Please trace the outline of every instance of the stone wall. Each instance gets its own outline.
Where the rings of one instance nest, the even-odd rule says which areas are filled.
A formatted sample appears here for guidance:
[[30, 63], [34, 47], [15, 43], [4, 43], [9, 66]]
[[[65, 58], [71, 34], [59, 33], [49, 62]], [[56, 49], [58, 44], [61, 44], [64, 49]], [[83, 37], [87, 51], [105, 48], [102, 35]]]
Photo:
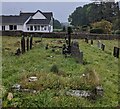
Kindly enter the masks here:
[[[39, 37], [43, 36], [41, 37], [48, 38], [65, 38], [67, 35], [67, 33], [63, 32], [59, 32], [45, 33], [33, 33], [29, 32], [15, 31], [0, 31], [0, 36], [2, 33], [2, 36], [18, 36], [25, 35], [25, 36], [33, 34], [33, 36]], [[106, 40], [120, 39], [120, 35], [115, 35], [111, 34], [107, 35], [109, 34], [92, 34], [78, 33], [72, 33], [71, 36], [72, 38], [77, 39], [84, 39], [85, 38], [97, 40], [103, 40], [101, 39]]]

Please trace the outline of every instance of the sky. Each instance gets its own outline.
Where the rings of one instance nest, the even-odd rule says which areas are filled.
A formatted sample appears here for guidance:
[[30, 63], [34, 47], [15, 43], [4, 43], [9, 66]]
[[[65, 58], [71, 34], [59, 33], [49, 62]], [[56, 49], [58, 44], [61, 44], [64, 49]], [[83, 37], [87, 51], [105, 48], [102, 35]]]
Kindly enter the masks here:
[[84, 6], [82, 5], [89, 3], [87, 2], [88, 3], [84, 2], [3, 2], [2, 5], [2, 14], [5, 15], [13, 15], [17, 14], [17, 15], [21, 12], [19, 11], [28, 12], [37, 12], [35, 11], [39, 10], [43, 12], [47, 12], [45, 11], [50, 12], [48, 11], [53, 12], [54, 18], [60, 21], [61, 22], [67, 22], [68, 20], [69, 15], [77, 8], [75, 7]]
[[[63, 0], [64, 2], [43, 2], [43, 0], [41, 2], [37, 2], [38, 1], [34, 0], [35, 2], [31, 1], [33, 2], [27, 2], [29, 1], [24, 0], [24, 3], [23, 0], [21, 0], [21, 3], [20, 0], [15, 2], [16, 1], [12, 1], [8, 0], [9, 2], [6, 1], [2, 2], [2, 7], [1, 11], [2, 10], [0, 14], [5, 15], [19, 15], [20, 11], [25, 12], [37, 12], [35, 11], [39, 10], [43, 12], [53, 12], [53, 17], [61, 22], [67, 22], [68, 20], [69, 15], [76, 9], [76, 7], [82, 6], [91, 2], [90, 0], [82, 0], [82, 2], [66, 2], [64, 1], [67, 1], [67, 0]], [[71, 1], [69, 0], [68, 0], [68, 1]], [[88, 2], [85, 2], [86, 1]]]

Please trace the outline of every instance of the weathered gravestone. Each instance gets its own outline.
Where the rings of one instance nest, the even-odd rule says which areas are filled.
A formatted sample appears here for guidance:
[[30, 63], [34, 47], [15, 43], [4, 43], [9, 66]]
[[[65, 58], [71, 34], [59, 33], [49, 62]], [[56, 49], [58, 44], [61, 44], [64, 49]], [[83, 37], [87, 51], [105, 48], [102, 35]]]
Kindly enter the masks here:
[[104, 52], [105, 46], [105, 44], [101, 44], [101, 48]]
[[113, 54], [113, 56], [119, 58], [119, 50], [120, 48], [116, 47], [114, 47]]
[[29, 49], [29, 36], [27, 36], [27, 41], [26, 39], [27, 47], [27, 52]]
[[71, 38], [72, 28], [70, 27], [68, 27], [68, 52], [70, 55], [71, 51]]
[[25, 53], [25, 40], [24, 36], [22, 36], [21, 41], [21, 48], [22, 54]]
[[19, 56], [21, 53], [20, 48], [17, 48], [15, 55]]
[[45, 48], [47, 51], [48, 47], [48, 44], [46, 44]]
[[88, 38], [85, 38], [85, 42], [88, 43], [89, 43]]
[[93, 40], [91, 40], [91, 45], [93, 45]]
[[99, 47], [97, 48], [101, 48], [101, 41], [98, 40], [97, 46]]
[[30, 49], [32, 49], [32, 44], [33, 38], [31, 34], [30, 41]]
[[71, 44], [71, 54], [73, 57], [74, 58], [75, 58], [77, 62], [83, 64], [83, 52], [79, 50], [79, 43], [77, 41], [73, 41]]

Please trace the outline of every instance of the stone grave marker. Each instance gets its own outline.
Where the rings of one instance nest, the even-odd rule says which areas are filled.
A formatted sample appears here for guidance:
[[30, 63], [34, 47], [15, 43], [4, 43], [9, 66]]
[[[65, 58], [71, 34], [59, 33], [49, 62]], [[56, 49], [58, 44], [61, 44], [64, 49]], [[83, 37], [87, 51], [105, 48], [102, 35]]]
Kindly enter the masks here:
[[120, 48], [116, 47], [114, 47], [113, 54], [113, 56], [119, 58], [119, 50]]
[[30, 49], [32, 49], [33, 39], [32, 35], [31, 34], [30, 41]]
[[19, 56], [21, 53], [20, 48], [17, 48], [15, 55]]
[[24, 36], [22, 36], [21, 41], [21, 48], [22, 54], [25, 53], [25, 40]]
[[104, 52], [105, 46], [105, 44], [101, 44], [101, 48]]
[[77, 41], [73, 41], [71, 44], [71, 54], [73, 57], [74, 58], [75, 58], [77, 62], [83, 64], [83, 52], [79, 50], [79, 43]]
[[88, 43], [89, 43], [88, 38], [85, 38], [85, 42]]
[[27, 36], [27, 41], [26, 39], [27, 47], [27, 52], [29, 49], [29, 36]]
[[98, 48], [101, 48], [101, 41], [99, 39], [97, 44]]
[[91, 45], [93, 45], [93, 40], [91, 40]]

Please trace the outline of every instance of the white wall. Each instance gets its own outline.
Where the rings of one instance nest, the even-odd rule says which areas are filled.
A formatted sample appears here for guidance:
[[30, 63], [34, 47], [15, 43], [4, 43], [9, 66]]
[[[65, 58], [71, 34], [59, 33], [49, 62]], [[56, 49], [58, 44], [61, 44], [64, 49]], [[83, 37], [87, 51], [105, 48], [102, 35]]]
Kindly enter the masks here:
[[17, 25], [17, 30], [23, 30], [23, 25]]
[[39, 12], [38, 12], [31, 18], [34, 19], [46, 19], [46, 17], [42, 14]]
[[2, 29], [2, 25], [0, 25], [0, 32]]
[[5, 30], [9, 30], [9, 25], [5, 25]]

